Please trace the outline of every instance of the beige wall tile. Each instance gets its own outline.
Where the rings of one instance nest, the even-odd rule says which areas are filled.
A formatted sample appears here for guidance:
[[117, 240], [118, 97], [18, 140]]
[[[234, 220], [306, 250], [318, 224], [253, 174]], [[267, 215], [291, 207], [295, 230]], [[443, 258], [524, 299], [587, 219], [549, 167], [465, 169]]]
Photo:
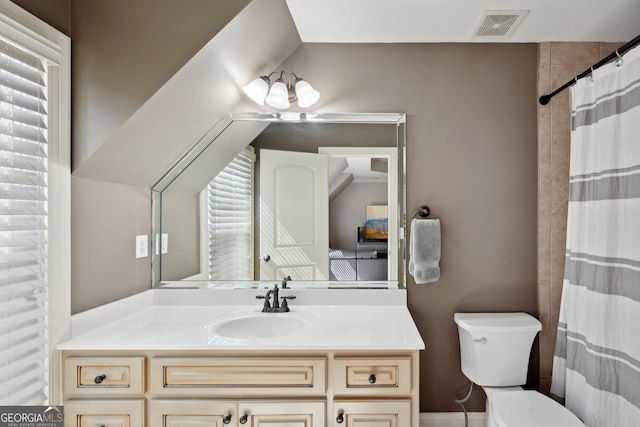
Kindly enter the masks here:
[[[538, 284], [538, 309], [539, 319], [542, 324], [542, 330], [549, 330], [551, 326], [551, 285], [550, 280], [541, 280], [539, 275]], [[549, 265], [549, 261], [545, 264]]]
[[562, 280], [557, 281], [551, 281], [551, 303], [550, 322], [550, 326], [549, 331], [551, 331], [554, 338], [555, 341], [556, 332], [558, 325], [559, 316], [561, 304], [561, 299], [563, 284]]
[[542, 95], [547, 94], [552, 90], [551, 85], [551, 68], [550, 64], [540, 64], [538, 72], [538, 96]]
[[538, 125], [539, 139], [541, 135], [551, 135], [551, 115], [552, 109], [548, 106], [541, 106], [538, 109]]
[[540, 381], [540, 392], [546, 395], [549, 395], [550, 393], [551, 382], [551, 378], [541, 378]]
[[551, 160], [551, 133], [541, 133], [538, 138], [539, 148], [538, 157], [539, 164], [550, 164]]
[[598, 43], [599, 55], [598, 61], [604, 58], [626, 43], [627, 42], [611, 42], [609, 43]]
[[559, 188], [563, 191], [565, 195], [569, 195], [569, 169], [570, 165], [568, 161], [566, 162], [554, 162], [551, 171], [551, 179], [553, 183], [557, 184]]
[[[551, 234], [547, 231], [538, 232], [538, 281], [549, 284], [551, 278]], [[539, 296], [541, 291], [541, 287], [539, 282], [538, 287]]]
[[[568, 202], [565, 196], [564, 201], [558, 206], [554, 210], [552, 207], [552, 210], [550, 222], [550, 226], [552, 233], [557, 232], [566, 233], [567, 220], [568, 210]], [[565, 252], [566, 248], [566, 244], [564, 241], [557, 247], [553, 246], [557, 243], [552, 243], [552, 251], [553, 250], [561, 251]], [[552, 189], [558, 187], [554, 184], [552, 184]]]
[[[550, 190], [551, 195], [551, 199], [550, 201], [551, 205], [551, 209], [552, 215], [559, 209], [564, 205], [566, 205], [567, 201], [567, 195], [559, 185], [552, 180], [550, 185], [551, 191]], [[557, 229], [552, 227], [552, 231], [563, 231]]]
[[540, 331], [539, 347], [540, 369], [540, 378], [550, 378], [552, 373], [553, 353], [554, 353], [555, 341], [552, 337], [553, 334], [549, 331]]
[[551, 231], [551, 273], [552, 285], [559, 280], [562, 281], [564, 270], [564, 266], [566, 250], [566, 231]]
[[550, 44], [550, 59], [552, 64], [592, 64], [598, 61], [599, 55], [599, 48], [598, 43], [590, 42], [581, 43], [569, 42], [555, 42]]
[[551, 64], [551, 85], [553, 89], [555, 89], [561, 86], [581, 73], [586, 69], [590, 67], [593, 63], [598, 61], [592, 62], [587, 62], [575, 64], [569, 64], [565, 63], [559, 64]]
[[[549, 104], [550, 109], [551, 107], [552, 114], [560, 113], [565, 114], [570, 114], [570, 88], [568, 88], [553, 97]], [[552, 89], [555, 90], [562, 85], [552, 86]]]
[[551, 43], [549, 42], [541, 42], [539, 45], [539, 64], [541, 65], [550, 64], [551, 57], [550, 48]]
[[552, 164], [555, 164], [563, 162], [569, 162], [570, 158], [570, 118], [569, 114], [563, 114], [553, 113], [551, 119], [552, 132], [551, 134], [552, 138], [551, 153], [551, 160]]

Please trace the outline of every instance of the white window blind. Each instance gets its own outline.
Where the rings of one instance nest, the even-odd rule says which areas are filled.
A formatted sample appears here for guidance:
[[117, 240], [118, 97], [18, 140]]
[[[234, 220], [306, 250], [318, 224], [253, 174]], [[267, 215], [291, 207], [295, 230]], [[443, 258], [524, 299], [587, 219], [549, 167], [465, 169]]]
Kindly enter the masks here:
[[209, 260], [209, 280], [220, 280], [232, 278], [236, 280], [253, 280], [253, 237], [252, 224], [253, 208], [252, 197], [255, 154], [245, 149], [222, 170], [208, 185], [208, 224]]
[[47, 74], [43, 59], [0, 38], [0, 404], [29, 405], [41, 405], [48, 400], [47, 295], [48, 273], [48, 201], [48, 162]]

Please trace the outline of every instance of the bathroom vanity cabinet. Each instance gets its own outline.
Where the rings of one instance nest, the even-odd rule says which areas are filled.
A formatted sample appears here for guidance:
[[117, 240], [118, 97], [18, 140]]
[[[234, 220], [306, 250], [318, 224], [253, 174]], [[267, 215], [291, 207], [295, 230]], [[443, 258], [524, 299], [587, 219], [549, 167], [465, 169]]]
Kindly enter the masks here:
[[300, 427], [418, 427], [419, 403], [419, 352], [425, 346], [406, 307], [405, 290], [331, 291], [295, 290], [296, 303], [288, 313], [263, 313], [257, 290], [207, 291], [174, 290], [154, 290], [77, 315], [72, 321], [73, 337], [57, 346], [60, 358], [62, 403], [65, 407], [65, 427], [197, 427], [201, 426]]
[[281, 425], [308, 427], [376, 425], [394, 427], [418, 427], [418, 356], [416, 351], [394, 352], [299, 352], [269, 352], [259, 355], [249, 352], [190, 351], [186, 352], [164, 351], [142, 352], [102, 351], [63, 351], [63, 389], [66, 427], [127, 426], [131, 427], [212, 426], [237, 426], [244, 424], [254, 427]]

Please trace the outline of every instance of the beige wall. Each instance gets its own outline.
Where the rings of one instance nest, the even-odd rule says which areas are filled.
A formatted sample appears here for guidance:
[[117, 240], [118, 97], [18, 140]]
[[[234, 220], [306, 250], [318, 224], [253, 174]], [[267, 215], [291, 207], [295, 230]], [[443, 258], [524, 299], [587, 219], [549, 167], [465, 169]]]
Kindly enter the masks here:
[[[538, 105], [538, 138], [539, 160], [538, 189], [538, 297], [539, 313], [543, 328], [539, 336], [540, 364], [540, 387], [543, 392], [548, 393], [551, 380], [553, 355], [560, 307], [564, 270], [569, 178], [570, 124], [570, 90], [567, 89], [554, 97], [547, 106]], [[538, 84], [538, 95], [548, 94], [614, 51], [622, 43], [552, 43], [546, 42], [539, 44]]]
[[338, 249], [355, 250], [357, 241], [357, 227], [364, 227], [366, 216], [366, 206], [373, 205], [386, 205], [388, 187], [387, 183], [360, 183], [352, 182], [339, 194], [330, 202], [329, 209], [329, 237], [331, 248]]
[[71, 36], [71, 16], [70, 14], [71, 0], [11, 0], [11, 1], [60, 31], [66, 35]]
[[151, 205], [149, 190], [142, 188], [72, 177], [71, 192], [71, 211], [72, 233], [71, 305], [72, 313], [76, 313], [149, 289], [151, 281], [151, 272], [149, 258], [135, 259], [135, 236], [141, 234], [149, 234]]
[[[430, 207], [434, 216], [441, 218], [443, 238], [440, 282], [417, 286], [410, 277], [408, 284], [409, 308], [428, 347], [421, 354], [421, 411], [460, 411], [453, 400], [464, 396], [469, 384], [460, 371], [458, 337], [452, 315], [457, 311], [524, 311], [537, 315], [536, 264], [536, 189], [537, 177], [536, 90], [537, 44], [423, 44], [355, 45], [304, 44], [284, 63], [284, 68], [300, 74], [321, 92], [320, 109], [328, 111], [399, 111], [407, 113], [407, 170], [408, 192], [407, 210], [411, 212], [424, 203]], [[468, 407], [472, 411], [484, 410], [484, 394], [477, 388]], [[534, 386], [538, 376], [534, 366]]]

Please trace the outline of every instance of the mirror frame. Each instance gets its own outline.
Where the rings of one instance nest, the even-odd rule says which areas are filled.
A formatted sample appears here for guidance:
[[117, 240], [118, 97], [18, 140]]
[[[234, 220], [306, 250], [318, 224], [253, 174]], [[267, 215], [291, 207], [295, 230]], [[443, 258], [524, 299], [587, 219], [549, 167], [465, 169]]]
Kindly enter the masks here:
[[[368, 282], [347, 282], [321, 281], [329, 288], [399, 288], [406, 288], [407, 260], [407, 252], [405, 234], [407, 219], [406, 200], [406, 113], [344, 113], [266, 112], [230, 112], [214, 126], [152, 186], [152, 248], [151, 259], [152, 273], [151, 288], [161, 288], [161, 273], [162, 255], [159, 247], [162, 216], [162, 192], [168, 188], [180, 174], [232, 124], [241, 121], [251, 121], [281, 123], [340, 123], [363, 124], [395, 124], [397, 128], [397, 146], [402, 167], [401, 182], [401, 191], [398, 195], [397, 213], [398, 217], [398, 281]], [[182, 286], [168, 286], [166, 287], [197, 288], [206, 287], [215, 281], [185, 281]], [[237, 287], [259, 288], [261, 281], [251, 281]], [[319, 287], [311, 284], [309, 287]], [[199, 286], [198, 282], [205, 282]], [[233, 280], [227, 282], [239, 282]]]

